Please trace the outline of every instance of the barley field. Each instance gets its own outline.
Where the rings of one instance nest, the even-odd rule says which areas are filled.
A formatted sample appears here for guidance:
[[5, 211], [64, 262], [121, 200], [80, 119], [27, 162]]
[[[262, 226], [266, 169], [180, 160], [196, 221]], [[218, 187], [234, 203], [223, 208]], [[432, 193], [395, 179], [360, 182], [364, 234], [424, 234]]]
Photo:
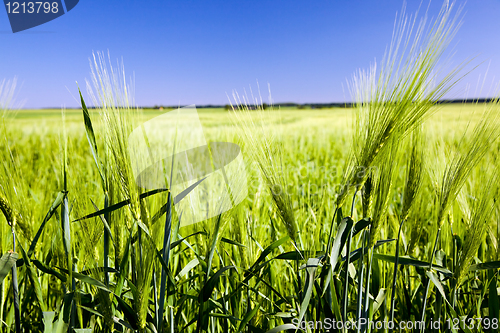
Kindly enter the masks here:
[[[173, 210], [169, 265], [160, 259], [164, 243], [165, 215], [156, 221], [151, 220], [169, 197], [163, 192], [142, 200], [144, 226], [134, 225], [132, 207], [126, 206], [108, 213], [106, 217], [111, 236], [105, 249], [103, 220], [98, 217], [73, 222], [79, 218], [125, 199], [116, 182], [105, 195], [87, 138], [81, 110], [66, 110], [62, 118], [61, 110], [19, 110], [13, 118], [7, 118], [2, 146], [2, 198], [10, 204], [17, 217], [15, 225], [20, 318], [21, 330], [28, 332], [66, 330], [71, 325], [79, 332], [134, 331], [157, 331], [161, 268], [168, 266], [164, 311], [165, 331], [234, 331], [265, 332], [277, 327], [321, 331], [317, 323], [329, 318], [356, 321], [359, 308], [372, 321], [382, 321], [394, 316], [394, 322], [420, 321], [422, 314], [440, 321], [442, 329], [457, 318], [471, 327], [469, 320], [481, 318], [484, 331], [491, 331], [498, 319], [498, 211], [496, 173], [498, 142], [486, 142], [488, 150], [477, 165], [471, 166], [470, 173], [439, 225], [436, 216], [443, 170], [459, 156], [470, 154], [473, 127], [481, 123], [481, 116], [490, 106], [483, 104], [451, 104], [434, 106], [433, 115], [423, 124], [417, 147], [412, 136], [397, 142], [398, 153], [385, 162], [393, 168], [385, 205], [380, 213], [376, 242], [370, 247], [367, 243], [373, 232], [373, 211], [378, 203], [378, 191], [371, 195], [374, 207], [366, 208], [365, 192], [358, 194], [352, 209], [353, 191], [348, 194], [349, 203], [335, 214], [337, 197], [350, 151], [354, 110], [349, 108], [310, 110], [287, 109], [267, 111], [275, 121], [266, 123], [265, 131], [279, 133], [278, 143], [283, 147], [282, 173], [287, 184], [283, 195], [288, 195], [296, 229], [290, 234], [272, 204], [272, 193], [242, 143], [248, 177], [248, 197], [240, 204], [217, 218], [176, 229], [177, 216]], [[229, 111], [200, 108], [198, 112], [208, 141], [240, 141]], [[2, 286], [1, 311], [3, 331], [14, 331], [15, 311], [12, 290], [12, 274], [6, 272]], [[14, 247], [11, 227], [2, 215], [0, 224], [3, 261]], [[91, 110], [98, 152], [105, 151], [99, 113]], [[331, 225], [337, 259], [334, 265], [324, 261]], [[419, 173], [419, 183], [411, 203], [407, 203], [408, 174]], [[148, 120], [166, 111], [142, 110], [139, 121]], [[376, 165], [369, 171], [375, 185], [385, 166]], [[353, 228], [349, 242], [350, 262], [346, 267], [346, 228]], [[396, 246], [399, 250], [398, 274], [394, 282]], [[435, 249], [433, 243], [439, 229], [440, 236]], [[291, 320], [303, 317], [303, 325]]]
[[[2, 332], [370, 332], [499, 332], [500, 209], [499, 194], [500, 102], [439, 104], [461, 78], [461, 67], [444, 72], [439, 62], [458, 25], [451, 6], [447, 1], [435, 21], [410, 24], [404, 18], [399, 21], [385, 59], [376, 67], [356, 73], [352, 80], [353, 108], [309, 109], [280, 108], [234, 91], [231, 109], [198, 109], [197, 117], [207, 143], [205, 151], [195, 150], [185, 167], [193, 176], [202, 162], [223, 175], [228, 195], [209, 202], [204, 175], [197, 175], [180, 193], [175, 191], [174, 162], [184, 142], [167, 137], [163, 143], [174, 147], [171, 157], [155, 160], [150, 124], [171, 110], [143, 110], [134, 106], [123, 68], [113, 69], [103, 54], [94, 55], [91, 65], [92, 76], [85, 92], [80, 92], [80, 110], [15, 110], [10, 107], [15, 81], [0, 82], [0, 326]], [[197, 223], [186, 223], [187, 210], [175, 209], [195, 192], [207, 207], [214, 204], [220, 212]], [[244, 168], [231, 175], [214, 155], [219, 143], [232, 143], [240, 147]], [[156, 164], [152, 172], [163, 185], [145, 186], [135, 168], [146, 160]], [[246, 176], [244, 197], [233, 194], [232, 179]], [[137, 151], [129, 140], [134, 133], [142, 133], [144, 151]], [[164, 128], [180, 132], [174, 122]]]

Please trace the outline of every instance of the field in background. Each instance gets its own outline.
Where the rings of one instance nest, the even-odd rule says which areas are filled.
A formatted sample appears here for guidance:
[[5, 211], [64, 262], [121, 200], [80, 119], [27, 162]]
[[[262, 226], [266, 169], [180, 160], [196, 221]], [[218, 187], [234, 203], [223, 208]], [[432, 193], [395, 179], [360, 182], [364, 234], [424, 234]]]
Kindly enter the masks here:
[[[324, 127], [343, 127], [350, 128], [353, 115], [353, 109], [349, 108], [311, 109], [279, 108], [279, 115], [283, 124], [303, 126], [310, 125]], [[443, 127], [444, 132], [451, 130], [462, 130], [470, 121], [473, 125], [480, 118], [484, 108], [484, 104], [449, 104], [436, 106], [434, 114], [427, 122], [427, 127], [436, 128]], [[15, 123], [25, 130], [50, 130], [57, 130], [62, 124], [61, 109], [42, 109], [38, 110], [22, 109], [16, 111]], [[197, 108], [203, 126], [209, 127], [228, 126], [232, 124], [229, 112], [223, 108], [203, 109]], [[82, 113], [80, 109], [67, 109], [65, 113], [67, 126], [74, 126], [79, 129], [84, 136], [85, 129], [82, 122]], [[170, 110], [142, 109], [144, 122]], [[90, 110], [91, 115], [98, 115], [98, 111]]]

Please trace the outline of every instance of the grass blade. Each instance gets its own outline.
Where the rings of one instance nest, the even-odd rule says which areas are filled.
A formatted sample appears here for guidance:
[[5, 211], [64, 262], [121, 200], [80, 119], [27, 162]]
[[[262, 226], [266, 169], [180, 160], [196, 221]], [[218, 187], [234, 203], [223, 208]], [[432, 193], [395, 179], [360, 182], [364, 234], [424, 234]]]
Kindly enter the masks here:
[[300, 311], [298, 317], [299, 324], [305, 316], [305, 313], [310, 302], [311, 298], [317, 269], [320, 264], [320, 259], [316, 258], [309, 258], [305, 267], [308, 273], [308, 282], [306, 292], [300, 307]]
[[31, 257], [35, 249], [37, 242], [40, 237], [47, 222], [53, 215], [62, 202], [65, 195], [65, 193], [63, 192], [59, 192], [56, 198], [52, 204], [50, 208], [38, 230], [29, 248], [28, 253], [28, 257]]
[[199, 298], [205, 302], [209, 299], [221, 275], [226, 271], [230, 269], [234, 269], [236, 267], [232, 266], [225, 266], [219, 270], [213, 275], [210, 278], [205, 284], [202, 289], [201, 289], [199, 294]]
[[98, 152], [97, 145], [93, 128], [89, 113], [84, 100], [81, 93], [80, 88], [79, 90], [80, 98], [86, 132], [86, 134], [91, 150], [96, 165], [101, 179], [103, 189], [106, 193], [106, 188], [107, 188], [102, 165], [99, 157]]
[[296, 326], [292, 324], [285, 324], [274, 328], [266, 332], [267, 333], [276, 333], [281, 332], [287, 330], [296, 330], [300, 329]]
[[247, 313], [240, 323], [239, 327], [237, 332], [239, 333], [243, 331], [244, 328], [258, 312], [260, 305], [256, 306], [251, 310], [247, 312]]
[[[90, 214], [72, 221], [72, 222], [76, 222], [87, 219], [99, 216], [100, 215], [105, 215], [123, 207], [130, 204], [131, 200], [130, 199], [126, 199], [126, 200], [120, 202], [116, 204], [110, 206], [106, 208]], [[166, 191], [168, 191], [165, 189], [156, 189], [158, 190], [153, 190], [148, 192], [142, 193], [139, 197], [141, 198], [139, 199], [144, 199], [152, 195]]]
[[4, 254], [3, 254], [1, 258], [0, 259], [0, 284], [2, 284], [5, 278], [16, 262], [18, 258], [18, 254], [14, 252], [9, 252]]

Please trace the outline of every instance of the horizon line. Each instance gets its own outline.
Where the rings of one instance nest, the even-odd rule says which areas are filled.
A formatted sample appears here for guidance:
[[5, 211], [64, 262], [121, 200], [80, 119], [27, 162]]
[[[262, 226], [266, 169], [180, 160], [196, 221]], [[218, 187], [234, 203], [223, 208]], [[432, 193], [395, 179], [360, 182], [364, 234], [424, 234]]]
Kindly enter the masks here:
[[[308, 103], [284, 102], [278, 103], [247, 104], [247, 106], [253, 109], [261, 106], [270, 107], [288, 107], [321, 108], [329, 108], [327, 107], [336, 108], [351, 108], [355, 106], [356, 102], [341, 102], [319, 103], [312, 102]], [[133, 106], [142, 109], [175, 109], [191, 105], [195, 105], [196, 107], [201, 109], [214, 108], [220, 108], [225, 109], [231, 108], [231, 104], [192, 104], [176, 105], [158, 105], [158, 104], [146, 106]], [[498, 97], [489, 97], [487, 98], [450, 99], [442, 99], [437, 101], [436, 104], [458, 104], [489, 103], [498, 100]], [[39, 110], [62, 109], [64, 107], [43, 107], [36, 108], [31, 107], [27, 108], [18, 108], [18, 110]], [[86, 105], [88, 109], [98, 109], [99, 107]], [[81, 109], [81, 107], [65, 107], [64, 109]], [[234, 105], [236, 109], [237, 104]]]

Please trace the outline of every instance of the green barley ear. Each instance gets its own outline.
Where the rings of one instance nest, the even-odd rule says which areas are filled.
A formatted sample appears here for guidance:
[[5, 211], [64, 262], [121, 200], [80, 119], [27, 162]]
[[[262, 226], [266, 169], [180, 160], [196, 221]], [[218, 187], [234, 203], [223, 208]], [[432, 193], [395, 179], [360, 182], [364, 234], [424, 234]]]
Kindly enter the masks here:
[[[458, 80], [457, 75], [462, 68], [456, 68], [447, 73], [443, 73], [438, 66], [445, 50], [460, 25], [458, 21], [459, 10], [455, 13], [455, 3], [446, 1], [435, 21], [428, 24], [426, 15], [417, 25], [416, 15], [412, 20], [403, 15], [397, 20], [392, 41], [379, 69], [374, 65], [367, 71], [361, 71], [355, 75], [351, 84], [351, 89], [356, 105], [355, 127], [353, 137], [353, 150], [356, 166], [353, 170], [361, 168], [368, 169], [374, 164], [382, 151], [388, 149], [388, 144], [392, 138], [403, 138], [421, 124], [432, 113], [432, 108], [454, 85]], [[345, 184], [363, 185], [367, 175], [360, 177], [354, 170]], [[342, 191], [337, 200], [337, 205], [345, 200], [348, 191]]]
[[352, 153], [352, 151], [344, 164], [342, 176], [340, 184], [344, 184], [340, 188], [336, 195], [336, 207], [342, 207], [345, 202], [347, 195], [353, 186], [351, 182], [353, 178], [354, 169], [356, 168], [356, 162]]
[[0, 209], [5, 217], [9, 226], [14, 227], [16, 222], [15, 213], [13, 212], [11, 207], [6, 198], [0, 193]]
[[373, 189], [373, 174], [370, 174], [367, 178], [363, 186], [362, 197], [362, 205], [363, 217], [368, 217], [370, 212], [371, 204], [371, 197]]
[[390, 191], [392, 187], [394, 170], [396, 169], [396, 161], [397, 147], [395, 144], [391, 144], [391, 150], [384, 153], [384, 159], [386, 162], [380, 165], [374, 185], [374, 196], [372, 226], [370, 236], [369, 247], [373, 246], [377, 239], [382, 220], [384, 219], [387, 209]]
[[[0, 83], [0, 118], [5, 118], [9, 109], [13, 96], [15, 88], [16, 82], [15, 78], [12, 82], [4, 79]], [[2, 193], [0, 192], [0, 209], [4, 215], [9, 225], [11, 226], [15, 225], [15, 220], [13, 212], [11, 207], [9, 203]], [[3, 133], [5, 133], [5, 123], [2, 122], [0, 125]], [[0, 190], [3, 188], [0, 185]], [[5, 137], [0, 139], [6, 139]]]
[[445, 170], [438, 193], [438, 201], [437, 222], [439, 229], [443, 225], [444, 218], [450, 207], [457, 197], [460, 190], [476, 165], [480, 162], [490, 149], [491, 145], [497, 140], [500, 135], [500, 129], [499, 98], [488, 105], [481, 119], [474, 128], [471, 138], [467, 141], [464, 134], [458, 146], [466, 148], [461, 152], [457, 152]]
[[31, 237], [31, 218], [33, 211], [27, 207], [31, 207], [32, 202], [28, 203], [28, 198], [29, 188], [23, 176], [20, 158], [15, 143], [9, 140], [8, 134], [8, 130], [11, 126], [6, 121], [16, 114], [11, 108], [13, 102], [16, 85], [16, 77], [12, 80], [4, 80], [0, 82], [0, 209], [5, 216], [12, 227], [16, 227], [18, 231], [29, 240]]
[[[284, 156], [282, 143], [279, 139], [276, 127], [271, 130], [267, 127], [277, 119], [273, 117], [280, 111], [276, 111], [271, 103], [264, 111], [262, 100], [250, 100], [245, 97], [242, 98], [234, 91], [233, 96], [236, 106], [231, 105], [233, 112], [233, 121], [240, 130], [240, 136], [244, 144], [244, 149], [257, 164], [262, 174], [270, 193], [279, 218], [283, 223], [290, 238], [296, 243], [298, 239], [298, 231], [293, 209], [291, 195], [287, 192], [289, 181], [286, 179], [287, 175], [283, 161]], [[254, 104], [258, 109], [250, 111]]]
[[424, 167], [424, 162], [422, 142], [421, 129], [412, 132], [411, 143], [411, 153], [406, 168], [406, 177], [403, 196], [403, 202], [401, 212], [401, 221], [405, 221], [409, 213], [422, 186]]
[[[419, 214], [410, 214], [411, 222], [409, 228], [409, 243], [407, 249], [405, 253], [415, 255], [414, 251], [417, 250], [417, 245], [421, 237], [424, 230], [423, 223], [424, 221]], [[419, 202], [420, 206], [415, 206], [415, 208], [423, 206]], [[412, 211], [415, 212], [416, 210]]]
[[[109, 53], [107, 59], [104, 54], [99, 52], [93, 55], [93, 59], [90, 63], [92, 72], [92, 83], [87, 82], [87, 90], [92, 100], [93, 104], [99, 107], [100, 114], [103, 121], [105, 146], [104, 151], [104, 157], [108, 164], [106, 173], [110, 173], [108, 183], [117, 183], [116, 189], [121, 195], [122, 199], [130, 199], [133, 218], [139, 221], [141, 214], [139, 204], [139, 190], [135, 183], [128, 150], [128, 138], [134, 127], [134, 123], [137, 119], [139, 109], [133, 107], [132, 89], [127, 83], [123, 63], [119, 63], [113, 68]], [[127, 220], [127, 226], [130, 231], [131, 226]]]
[[474, 258], [477, 254], [479, 247], [484, 241], [489, 222], [491, 222], [494, 208], [494, 190], [499, 180], [499, 176], [496, 170], [493, 175], [486, 180], [479, 183], [484, 185], [481, 188], [479, 198], [474, 200], [467, 228], [465, 241], [460, 252], [459, 257], [454, 275], [457, 280], [457, 288], [463, 282], [472, 263]]

